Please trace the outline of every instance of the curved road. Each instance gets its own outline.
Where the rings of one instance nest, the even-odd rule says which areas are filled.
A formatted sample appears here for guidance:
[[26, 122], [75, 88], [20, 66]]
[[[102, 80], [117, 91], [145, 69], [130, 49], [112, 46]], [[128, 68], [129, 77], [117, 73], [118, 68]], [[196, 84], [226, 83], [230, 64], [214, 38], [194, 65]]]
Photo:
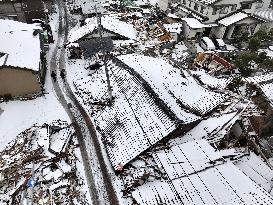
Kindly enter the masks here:
[[[103, 156], [100, 143], [99, 143], [94, 124], [87, 113], [83, 108], [75, 96], [70, 87], [68, 83], [64, 83], [65, 93], [61, 88], [62, 83], [58, 77], [57, 81], [53, 83], [55, 91], [59, 99], [58, 99], [66, 111], [70, 118], [73, 124], [80, 145], [80, 149], [83, 160], [84, 169], [87, 180], [90, 195], [92, 203], [94, 205], [106, 204], [117, 205], [119, 204], [116, 194], [112, 184], [111, 176], [108, 170], [105, 162]], [[65, 50], [64, 45], [67, 39], [68, 31], [67, 9], [65, 4], [63, 0], [57, 0], [56, 3], [59, 9], [59, 22], [58, 31], [57, 42], [54, 48], [50, 61], [50, 74], [53, 70], [57, 74], [61, 69], [65, 69]], [[100, 173], [95, 173], [91, 167], [95, 165], [91, 163], [90, 154], [92, 158], [98, 161], [98, 167], [94, 170], [100, 170]], [[89, 146], [86, 141], [86, 138], [93, 143], [93, 146], [96, 153], [88, 153], [87, 147]], [[96, 185], [96, 176], [99, 174], [102, 178], [104, 184]], [[101, 195], [101, 190], [106, 189], [106, 194]], [[65, 96], [70, 99], [69, 104], [65, 97]]]

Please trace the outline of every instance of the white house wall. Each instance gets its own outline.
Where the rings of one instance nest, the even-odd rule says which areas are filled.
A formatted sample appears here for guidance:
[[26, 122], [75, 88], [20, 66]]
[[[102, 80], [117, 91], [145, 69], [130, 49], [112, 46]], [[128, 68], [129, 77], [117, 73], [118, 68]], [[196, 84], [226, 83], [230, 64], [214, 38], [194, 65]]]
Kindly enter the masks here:
[[184, 37], [189, 39], [191, 38], [195, 38], [196, 34], [196, 33], [201, 32], [199, 33], [203, 33], [205, 29], [204, 28], [196, 29], [192, 29], [185, 23], [187, 22], [183, 22], [183, 35]]

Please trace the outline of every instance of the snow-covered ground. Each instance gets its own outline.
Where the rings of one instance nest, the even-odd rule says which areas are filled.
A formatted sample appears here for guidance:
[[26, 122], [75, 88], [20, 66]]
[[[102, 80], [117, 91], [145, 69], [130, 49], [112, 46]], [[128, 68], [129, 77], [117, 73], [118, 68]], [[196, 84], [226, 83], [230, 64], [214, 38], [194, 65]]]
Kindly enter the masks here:
[[45, 123], [49, 123], [53, 121], [59, 119], [65, 121], [70, 121], [69, 117], [58, 100], [53, 88], [52, 82], [50, 78], [50, 74], [48, 71], [45, 84], [45, 90], [46, 94], [33, 100], [23, 101], [18, 100], [0, 103], [0, 107], [5, 111], [0, 115], [0, 150], [4, 149], [10, 141], [14, 140], [17, 135], [21, 132], [30, 127], [34, 125], [41, 125]]

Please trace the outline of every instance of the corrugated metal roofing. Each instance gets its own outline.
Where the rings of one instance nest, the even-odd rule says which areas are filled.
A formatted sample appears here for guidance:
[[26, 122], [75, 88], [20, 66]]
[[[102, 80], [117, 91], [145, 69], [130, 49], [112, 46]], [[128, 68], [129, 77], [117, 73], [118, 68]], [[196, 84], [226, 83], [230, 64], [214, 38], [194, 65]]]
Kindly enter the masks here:
[[[273, 203], [273, 197], [249, 178], [234, 165], [230, 162], [216, 163], [221, 159], [221, 155], [215, 151], [213, 149], [206, 141], [201, 140], [172, 147], [170, 151], [166, 150], [160, 152], [161, 154], [157, 157], [167, 174], [168, 179], [164, 181], [149, 182], [135, 189], [132, 194], [135, 200], [141, 205], [157, 205], [161, 204], [170, 205], [174, 204], [197, 205], [210, 205], [214, 204], [221, 205], [237, 205], [241, 204], [248, 205], [264, 204], [269, 205]], [[191, 155], [197, 156], [193, 158]], [[197, 155], [201, 156], [198, 159]], [[172, 166], [177, 163], [177, 166]], [[165, 189], [167, 194], [165, 196]]]

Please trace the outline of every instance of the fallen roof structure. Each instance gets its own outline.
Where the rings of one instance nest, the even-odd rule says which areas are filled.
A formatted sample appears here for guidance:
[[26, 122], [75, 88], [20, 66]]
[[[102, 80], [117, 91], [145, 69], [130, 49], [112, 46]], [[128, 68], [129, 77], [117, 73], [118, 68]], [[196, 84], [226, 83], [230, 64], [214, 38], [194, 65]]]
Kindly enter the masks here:
[[251, 179], [258, 184], [268, 192], [272, 194], [273, 196], [273, 189], [272, 191], [273, 181], [272, 183], [273, 175], [273, 170], [258, 156], [255, 153], [251, 152], [248, 156], [245, 156], [236, 162], [234, 164]]
[[269, 73], [269, 74], [257, 76], [246, 78], [244, 80], [249, 83], [256, 85], [257, 87], [261, 89], [266, 98], [273, 107], [273, 73]]
[[141, 186], [136, 188], [132, 193], [132, 196], [139, 205], [157, 205], [161, 204], [172, 205], [191, 204], [200, 205], [223, 204], [229, 204], [233, 205], [244, 204], [265, 204], [269, 205], [273, 203], [273, 197], [270, 195], [262, 188], [250, 179], [231, 162], [227, 162], [222, 158], [221, 154], [212, 147], [204, 140], [200, 140], [175, 146], [165, 150], [160, 151], [154, 154], [155, 159], [157, 159], [159, 166], [163, 168], [167, 175], [167, 179], [163, 181], [148, 182]]
[[218, 1], [219, 0], [198, 0], [199, 2], [204, 4], [209, 5], [214, 3]]
[[[125, 69], [110, 63], [110, 78], [114, 99], [111, 105], [106, 107], [95, 114], [95, 123], [104, 143], [111, 163], [115, 170], [117, 170], [128, 163], [140, 154], [167, 136], [177, 128], [176, 118], [165, 111], [159, 104], [157, 100], [153, 98], [143, 85], [141, 81]], [[99, 99], [107, 94], [105, 79], [105, 74], [102, 68], [91, 75], [88, 81], [85, 78], [85, 86], [82, 80], [77, 85], [81, 84], [82, 88], [88, 96], [92, 96], [97, 99]]]
[[123, 55], [118, 57], [118, 59], [128, 66], [134, 72], [141, 76], [152, 88], [158, 95], [166, 104], [178, 117], [182, 122], [187, 123], [197, 120], [192, 116], [192, 112], [198, 115], [204, 115], [209, 113], [225, 100], [226, 96], [209, 90], [197, 84], [193, 77], [186, 71], [174, 67], [162, 59], [149, 57], [148, 56], [133, 54]]
[[233, 78], [232, 77], [226, 78], [218, 78], [210, 75], [203, 71], [190, 71], [192, 75], [205, 85], [209, 86], [211, 88], [220, 90], [224, 90], [231, 82]]
[[249, 103], [240, 103], [234, 102], [236, 103], [231, 104], [225, 111], [217, 115], [208, 117], [207, 119], [203, 119], [199, 124], [182, 136], [178, 138], [173, 139], [169, 141], [170, 145], [176, 145], [196, 140], [206, 139], [207, 140], [211, 143], [219, 142], [220, 141], [229, 133], [232, 127], [236, 122], [238, 120], [239, 120], [246, 109], [248, 107]]

